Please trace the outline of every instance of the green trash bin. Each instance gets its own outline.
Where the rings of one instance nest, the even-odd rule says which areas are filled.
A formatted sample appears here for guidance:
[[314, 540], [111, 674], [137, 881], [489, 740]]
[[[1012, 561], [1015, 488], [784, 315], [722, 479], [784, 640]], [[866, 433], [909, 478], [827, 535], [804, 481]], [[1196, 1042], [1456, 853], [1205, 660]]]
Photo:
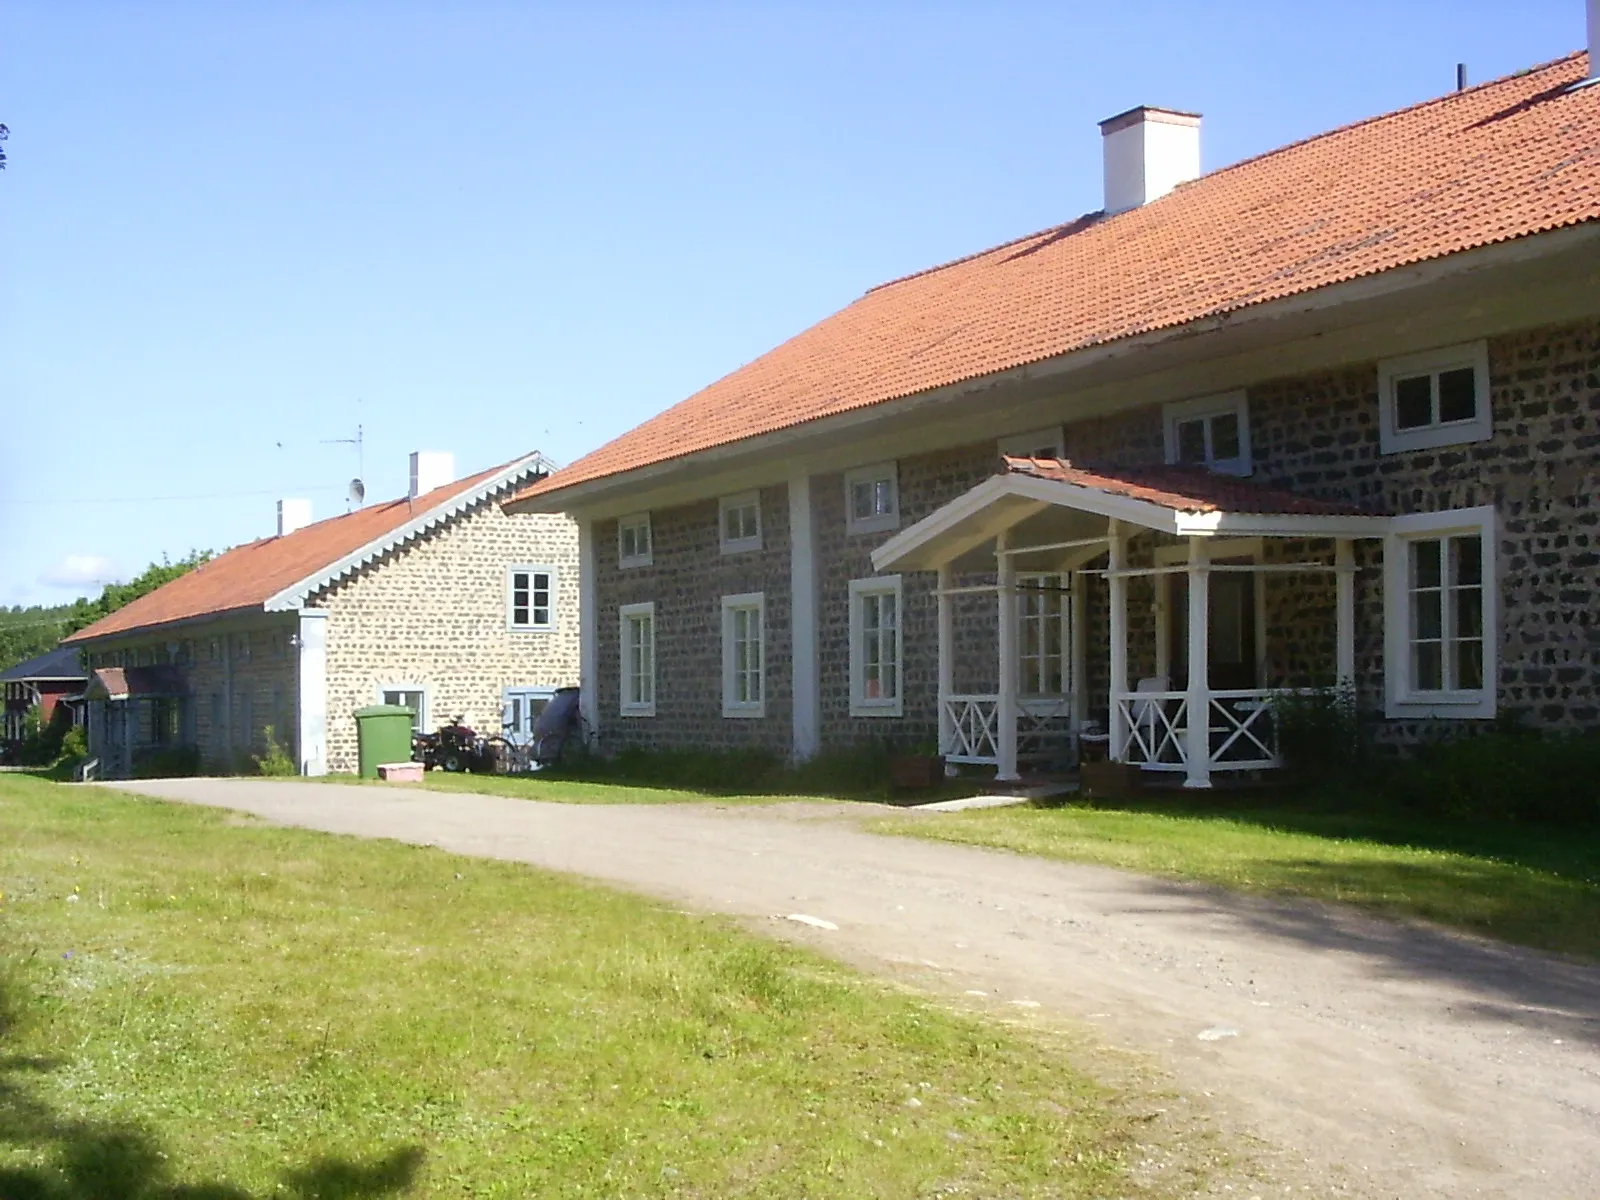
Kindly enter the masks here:
[[357, 724], [359, 773], [362, 778], [377, 778], [379, 764], [410, 761], [412, 756], [412, 734], [415, 715], [412, 709], [402, 706], [381, 704], [358, 709], [353, 714]]

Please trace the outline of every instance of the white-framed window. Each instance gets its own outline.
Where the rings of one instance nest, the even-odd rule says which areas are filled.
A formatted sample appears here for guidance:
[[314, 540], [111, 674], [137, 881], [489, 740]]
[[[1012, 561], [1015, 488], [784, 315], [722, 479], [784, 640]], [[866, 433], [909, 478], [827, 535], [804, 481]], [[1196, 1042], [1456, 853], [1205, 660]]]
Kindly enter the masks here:
[[723, 596], [721, 604], [723, 684], [723, 716], [733, 718], [760, 717], [765, 716], [764, 592]]
[[620, 639], [620, 712], [622, 716], [655, 716], [656, 660], [655, 609], [654, 601], [620, 606], [619, 611]]
[[1025, 433], [1009, 435], [998, 440], [998, 451], [1001, 456], [1063, 459], [1065, 455], [1065, 443], [1063, 430], [1060, 425], [1051, 428]]
[[621, 518], [618, 522], [618, 563], [621, 568], [650, 566], [653, 562], [653, 546], [651, 522], [649, 512]]
[[902, 603], [902, 584], [900, 575], [851, 580], [849, 586], [850, 608], [850, 665], [851, 711], [852, 716], [897, 717], [903, 714]]
[[719, 523], [721, 553], [729, 554], [762, 549], [762, 535], [759, 490], [722, 498], [719, 502]]
[[413, 715], [413, 728], [415, 732], [426, 732], [429, 728], [429, 690], [426, 684], [402, 682], [382, 685], [377, 690], [377, 703], [412, 709]]
[[899, 523], [897, 463], [889, 462], [847, 471], [845, 478], [846, 526], [848, 533], [868, 533], [896, 529]]
[[1052, 698], [1066, 695], [1068, 691], [1070, 628], [1069, 575], [1053, 573], [1019, 573], [1016, 578], [1018, 617], [1019, 694], [1024, 697]]
[[1487, 343], [1481, 341], [1379, 361], [1380, 448], [1383, 453], [1403, 452], [1485, 440], [1492, 436]]
[[1473, 508], [1395, 517], [1385, 544], [1386, 714], [1392, 717], [1490, 718], [1496, 711], [1498, 592], [1496, 569], [1496, 516], [1492, 505]]
[[1247, 393], [1240, 390], [1166, 405], [1163, 410], [1165, 459], [1168, 464], [1201, 466], [1218, 473], [1245, 476], [1252, 472], [1252, 464]]
[[506, 583], [507, 628], [514, 631], [547, 631], [555, 628], [555, 613], [557, 573], [555, 567], [538, 565], [513, 565], [507, 568]]

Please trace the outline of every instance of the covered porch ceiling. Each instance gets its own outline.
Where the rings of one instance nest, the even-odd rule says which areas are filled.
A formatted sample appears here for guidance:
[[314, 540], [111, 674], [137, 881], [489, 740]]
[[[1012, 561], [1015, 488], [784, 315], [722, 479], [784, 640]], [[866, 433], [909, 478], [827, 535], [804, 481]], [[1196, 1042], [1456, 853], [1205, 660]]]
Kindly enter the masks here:
[[1004, 457], [1001, 471], [889, 539], [871, 555], [877, 572], [954, 568], [978, 570], [994, 563], [994, 540], [1004, 533], [1021, 569], [1056, 569], [1066, 560], [1091, 558], [1105, 541], [1111, 520], [1180, 537], [1270, 537], [1379, 538], [1388, 530], [1389, 517], [1353, 506], [1326, 501], [1191, 467], [1088, 468], [1064, 460]]

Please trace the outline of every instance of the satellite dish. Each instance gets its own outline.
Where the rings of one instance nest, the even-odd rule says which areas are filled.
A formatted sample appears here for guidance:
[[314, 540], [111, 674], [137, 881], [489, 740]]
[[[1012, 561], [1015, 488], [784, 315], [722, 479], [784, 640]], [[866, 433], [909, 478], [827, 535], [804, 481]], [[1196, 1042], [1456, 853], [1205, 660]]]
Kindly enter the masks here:
[[353, 478], [349, 483], [348, 496], [351, 503], [358, 507], [363, 503], [365, 495], [365, 488], [361, 478]]

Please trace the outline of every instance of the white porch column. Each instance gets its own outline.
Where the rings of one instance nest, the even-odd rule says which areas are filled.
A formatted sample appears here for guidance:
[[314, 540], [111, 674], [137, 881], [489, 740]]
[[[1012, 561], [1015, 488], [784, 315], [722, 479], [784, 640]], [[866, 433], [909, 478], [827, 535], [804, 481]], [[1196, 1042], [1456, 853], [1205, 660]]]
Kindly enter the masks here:
[[1342, 689], [1353, 689], [1355, 680], [1355, 650], [1354, 627], [1355, 599], [1354, 593], [1355, 563], [1352, 539], [1342, 538], [1336, 540], [1336, 674], [1338, 686]]
[[592, 740], [600, 733], [598, 662], [598, 620], [597, 561], [592, 518], [580, 517], [578, 521], [579, 543], [579, 660], [580, 715]]
[[1119, 703], [1119, 696], [1128, 690], [1127, 653], [1127, 610], [1126, 579], [1118, 573], [1125, 567], [1125, 539], [1121, 520], [1113, 518], [1108, 520], [1109, 553], [1108, 562], [1110, 667], [1109, 678], [1110, 705], [1109, 710], [1109, 757], [1115, 761], [1125, 761], [1128, 733], [1125, 715]]
[[999, 690], [997, 720], [997, 781], [1016, 781], [1019, 777], [1017, 766], [1018, 688], [1018, 618], [1014, 558], [1006, 552], [1009, 541], [1008, 532], [1002, 532], [996, 538], [997, 565], [998, 639], [998, 664]]
[[948, 563], [937, 569], [938, 707], [938, 749], [941, 754], [950, 753], [955, 743], [953, 724], [948, 709], [948, 700], [953, 691], [954, 672], [953, 649], [954, 624], [953, 599], [947, 592], [953, 585], [954, 571]]
[[327, 761], [326, 610], [308, 609], [299, 610], [297, 634], [298, 732], [297, 743], [301, 774], [307, 776], [327, 775]]
[[814, 757], [820, 747], [820, 673], [818, 655], [818, 588], [810, 476], [801, 470], [790, 476], [787, 487], [789, 505], [792, 665], [792, 757], [797, 763]]
[[1210, 788], [1210, 693], [1208, 676], [1209, 582], [1209, 549], [1204, 537], [1191, 537], [1188, 572], [1188, 670], [1186, 747], [1187, 769], [1185, 788]]

